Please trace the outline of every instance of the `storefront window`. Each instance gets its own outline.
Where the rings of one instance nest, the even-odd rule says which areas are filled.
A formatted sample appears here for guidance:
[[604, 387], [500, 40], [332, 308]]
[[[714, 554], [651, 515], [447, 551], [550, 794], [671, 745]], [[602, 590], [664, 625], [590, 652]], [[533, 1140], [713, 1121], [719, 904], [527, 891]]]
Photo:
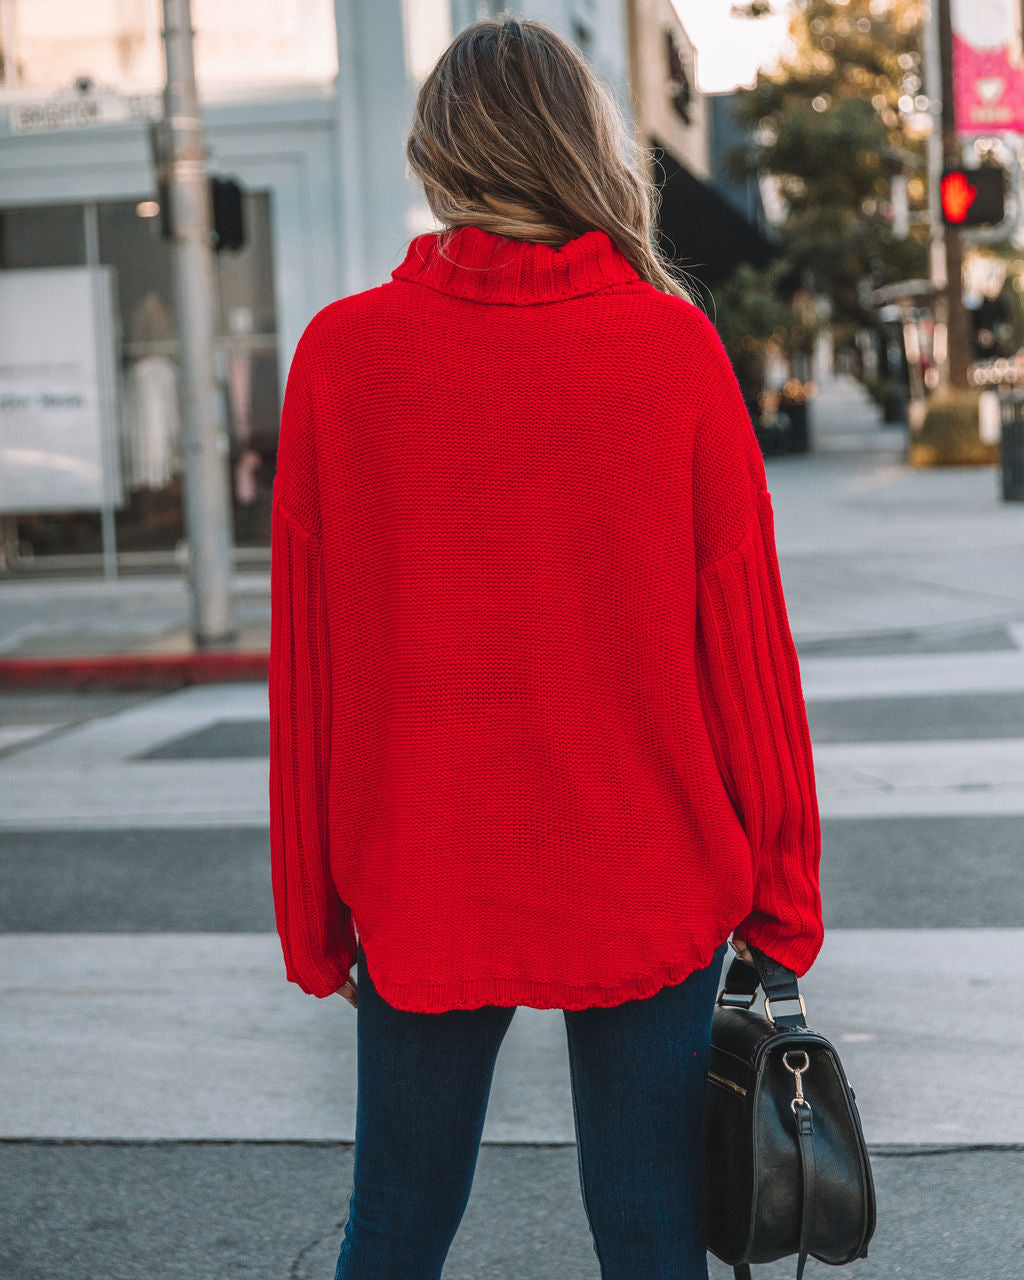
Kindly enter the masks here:
[[[183, 440], [179, 354], [174, 315], [173, 256], [150, 201], [0, 210], [0, 269], [87, 265], [87, 225], [92, 216], [99, 263], [112, 268], [114, 293], [113, 348], [117, 355], [117, 453], [125, 500], [115, 513], [116, 545], [123, 566], [169, 564], [184, 537]], [[230, 441], [230, 470], [235, 546], [266, 549], [270, 539], [270, 510], [280, 408], [269, 193], [249, 191], [244, 196], [245, 244], [237, 251], [226, 250], [215, 257], [216, 303], [216, 365]], [[101, 549], [100, 513], [80, 511], [16, 514], [18, 551], [15, 561], [54, 555], [97, 555]]]
[[0, 269], [16, 269], [38, 267], [81, 266], [86, 264], [85, 228], [81, 206], [59, 206], [55, 207], [30, 207], [0, 210]]
[[226, 252], [217, 256], [220, 349], [232, 434], [234, 513], [236, 546], [263, 545], [269, 541], [272, 488], [280, 417], [280, 405], [270, 201], [267, 193], [248, 193], [246, 204], [246, 243], [238, 253]]

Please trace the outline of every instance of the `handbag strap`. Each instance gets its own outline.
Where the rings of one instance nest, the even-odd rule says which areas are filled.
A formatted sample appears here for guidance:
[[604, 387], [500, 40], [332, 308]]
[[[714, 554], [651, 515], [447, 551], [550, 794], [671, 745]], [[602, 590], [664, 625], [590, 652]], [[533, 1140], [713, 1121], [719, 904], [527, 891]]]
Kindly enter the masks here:
[[[806, 1027], [806, 1013], [795, 972], [748, 943], [749, 950], [754, 959], [753, 965], [737, 956], [731, 962], [717, 1003], [722, 1006], [750, 1008], [759, 985], [764, 989], [766, 1000], [766, 1011], [772, 1022], [781, 1027]], [[800, 1010], [784, 1014], [774, 1012], [773, 1006], [788, 1001], [797, 1001]]]
[[802, 1190], [802, 1204], [798, 1267], [796, 1280], [802, 1280], [808, 1253], [807, 1246], [810, 1220], [814, 1209], [817, 1173], [813, 1136], [813, 1122], [810, 1104], [805, 1099], [803, 1106], [794, 1106], [798, 1143], [801, 1160]]
[[[809, 1226], [814, 1207], [817, 1176], [816, 1158], [813, 1140], [813, 1121], [810, 1103], [803, 1099], [802, 1105], [794, 1105], [792, 1109], [796, 1120], [796, 1129], [801, 1168], [802, 1195], [801, 1200], [801, 1218], [798, 1253], [798, 1264], [796, 1280], [802, 1280], [808, 1255], [808, 1242]], [[745, 1263], [733, 1265], [734, 1280], [751, 1280], [750, 1264]]]

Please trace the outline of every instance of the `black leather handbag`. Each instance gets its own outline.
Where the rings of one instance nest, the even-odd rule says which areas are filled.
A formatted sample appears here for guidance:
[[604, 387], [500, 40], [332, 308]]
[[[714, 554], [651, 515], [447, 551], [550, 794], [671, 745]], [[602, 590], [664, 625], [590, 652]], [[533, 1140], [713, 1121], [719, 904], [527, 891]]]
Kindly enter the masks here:
[[[735, 1280], [751, 1280], [750, 1266], [798, 1254], [797, 1280], [801, 1280], [808, 1255], [835, 1266], [865, 1256], [876, 1222], [875, 1191], [870, 1163], [853, 1091], [833, 1044], [806, 1026], [806, 1009], [794, 973], [750, 945], [756, 965], [734, 957], [713, 1013], [704, 1120], [705, 1207], [708, 1247], [720, 1260], [733, 1267]], [[764, 1016], [751, 1008], [759, 985], [764, 989]], [[796, 1001], [799, 1009], [781, 1014], [778, 1005]]]

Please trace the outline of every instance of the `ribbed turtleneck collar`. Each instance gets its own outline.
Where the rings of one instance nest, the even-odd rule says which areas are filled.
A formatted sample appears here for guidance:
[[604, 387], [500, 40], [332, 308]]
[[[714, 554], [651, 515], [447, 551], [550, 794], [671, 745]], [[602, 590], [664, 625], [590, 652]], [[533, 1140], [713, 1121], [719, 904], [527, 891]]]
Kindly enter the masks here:
[[450, 235], [442, 253], [439, 244], [440, 232], [428, 232], [414, 237], [401, 264], [390, 273], [396, 279], [413, 281], [449, 295], [485, 302], [524, 305], [547, 302], [592, 293], [608, 286], [641, 280], [637, 271], [606, 232], [593, 228], [558, 248], [532, 241], [512, 239], [473, 225], [458, 226]]

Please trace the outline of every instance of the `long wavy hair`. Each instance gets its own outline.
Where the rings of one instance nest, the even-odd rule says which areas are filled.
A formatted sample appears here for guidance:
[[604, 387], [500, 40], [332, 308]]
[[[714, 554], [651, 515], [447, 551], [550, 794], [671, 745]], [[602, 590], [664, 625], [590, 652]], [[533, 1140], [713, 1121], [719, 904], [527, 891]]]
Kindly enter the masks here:
[[470, 224], [507, 237], [559, 246], [592, 229], [603, 229], [643, 278], [658, 289], [697, 302], [679, 277], [684, 273], [659, 251], [653, 235], [661, 196], [648, 168], [653, 149], [641, 145], [626, 125], [615, 98], [576, 47], [541, 22], [515, 19], [506, 12], [469, 24], [448, 45], [420, 87], [404, 149], [410, 170], [422, 183], [429, 208], [442, 228], [440, 252], [456, 228]]

